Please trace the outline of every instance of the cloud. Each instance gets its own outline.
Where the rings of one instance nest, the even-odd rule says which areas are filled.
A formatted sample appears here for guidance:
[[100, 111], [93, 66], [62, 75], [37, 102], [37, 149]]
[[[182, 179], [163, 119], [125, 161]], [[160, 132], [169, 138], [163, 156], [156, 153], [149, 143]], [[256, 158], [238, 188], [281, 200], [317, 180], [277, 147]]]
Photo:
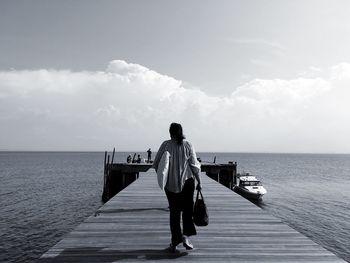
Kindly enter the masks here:
[[349, 102], [350, 64], [343, 63], [324, 70], [329, 72], [322, 77], [300, 77], [288, 80], [280, 79], [254, 79], [237, 88], [230, 96], [222, 97], [209, 95], [199, 89], [185, 86], [181, 81], [154, 71], [138, 64], [133, 64], [120, 60], [110, 61], [105, 71], [87, 71], [75, 72], [64, 70], [38, 70], [0, 71], [0, 149], [51, 150], [104, 150], [116, 146], [120, 150], [139, 150], [158, 147], [161, 141], [168, 138], [168, 125], [174, 121], [181, 122], [188, 137], [199, 150], [214, 151], [311, 152], [350, 152], [350, 143], [347, 137], [350, 131], [349, 117], [350, 109]]
[[322, 69], [317, 67], [311, 66], [306, 70], [304, 71], [299, 73], [298, 76], [305, 78], [312, 78], [321, 77], [325, 77], [324, 73], [325, 74], [326, 72]]
[[[239, 50], [244, 51], [245, 49], [248, 54], [256, 54], [248, 60], [253, 66], [262, 67], [266, 67], [270, 68], [270, 67], [274, 66], [273, 60], [278, 57], [285, 57], [287, 51], [288, 51], [286, 47], [278, 42], [265, 39], [261, 38], [228, 38], [227, 41], [232, 44], [236, 46], [237, 45], [239, 46]], [[268, 54], [272, 55], [267, 58]]]
[[253, 65], [260, 67], [272, 67], [274, 64], [267, 60], [259, 59], [250, 59], [250, 63]]
[[264, 46], [269, 48], [276, 49], [282, 51], [286, 51], [286, 47], [279, 43], [274, 41], [270, 41], [265, 39], [257, 38], [231, 38], [230, 37], [229, 42], [237, 44], [241, 44], [258, 45]]

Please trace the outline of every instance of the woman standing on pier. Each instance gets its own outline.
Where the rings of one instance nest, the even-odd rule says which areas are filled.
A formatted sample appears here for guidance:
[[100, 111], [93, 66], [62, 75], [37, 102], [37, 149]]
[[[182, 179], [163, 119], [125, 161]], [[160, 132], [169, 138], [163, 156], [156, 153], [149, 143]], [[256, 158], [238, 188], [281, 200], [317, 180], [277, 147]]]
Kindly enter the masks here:
[[[187, 141], [185, 139], [181, 125], [177, 123], [172, 123], [169, 129], [171, 140], [164, 141], [160, 147], [154, 160], [153, 166], [157, 172], [159, 163], [164, 152], [168, 151], [170, 155], [169, 163], [168, 178], [165, 187], [165, 192], [169, 203], [170, 215], [171, 243], [169, 247], [170, 251], [175, 252], [178, 244], [182, 242], [185, 248], [189, 250], [193, 249], [193, 245], [190, 241], [188, 237], [196, 234], [196, 230], [193, 221], [193, 197], [195, 186], [195, 178], [198, 180], [197, 189], [201, 190], [200, 168], [200, 164], [197, 159], [195, 151], [192, 145]], [[181, 221], [181, 213], [182, 211], [183, 231], [182, 233], [180, 223]]]

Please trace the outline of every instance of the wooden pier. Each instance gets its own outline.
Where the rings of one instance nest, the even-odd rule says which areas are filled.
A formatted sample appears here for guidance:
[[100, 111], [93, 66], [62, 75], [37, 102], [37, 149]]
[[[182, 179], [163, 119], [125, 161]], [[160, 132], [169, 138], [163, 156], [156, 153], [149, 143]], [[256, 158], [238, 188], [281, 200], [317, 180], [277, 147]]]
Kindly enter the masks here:
[[[113, 163], [113, 157], [111, 163], [109, 163], [109, 155], [107, 160], [105, 156], [104, 170], [104, 182], [102, 198], [102, 202], [107, 202], [111, 198], [133, 182], [139, 178], [139, 172], [147, 172], [153, 165], [149, 163]], [[226, 164], [206, 163], [201, 163], [201, 171], [206, 173], [206, 175], [227, 187], [231, 189], [236, 180], [237, 168], [237, 163], [230, 162]], [[114, 157], [114, 150], [113, 155]]]
[[197, 228], [198, 235], [192, 238], [196, 249], [192, 251], [186, 251], [181, 245], [179, 253], [168, 253], [165, 249], [170, 242], [169, 215], [167, 200], [164, 193], [158, 187], [155, 171], [151, 170], [147, 173], [139, 175], [139, 179], [113, 197], [94, 214], [88, 218], [73, 231], [67, 235], [40, 258], [39, 262], [137, 262], [145, 261], [154, 262], [174, 261], [179, 262], [345, 262], [287, 225], [232, 191], [206, 176], [202, 173], [203, 183], [203, 193], [208, 207], [210, 218], [210, 226]]

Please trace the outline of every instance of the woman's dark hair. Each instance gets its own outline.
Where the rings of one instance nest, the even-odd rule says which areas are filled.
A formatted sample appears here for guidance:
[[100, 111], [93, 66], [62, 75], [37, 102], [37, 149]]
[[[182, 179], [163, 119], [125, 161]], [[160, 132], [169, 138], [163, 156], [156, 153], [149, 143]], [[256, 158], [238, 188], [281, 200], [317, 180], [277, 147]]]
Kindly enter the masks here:
[[181, 145], [185, 137], [183, 134], [183, 130], [181, 124], [175, 123], [171, 123], [169, 130], [170, 134], [171, 137], [175, 139], [178, 144]]

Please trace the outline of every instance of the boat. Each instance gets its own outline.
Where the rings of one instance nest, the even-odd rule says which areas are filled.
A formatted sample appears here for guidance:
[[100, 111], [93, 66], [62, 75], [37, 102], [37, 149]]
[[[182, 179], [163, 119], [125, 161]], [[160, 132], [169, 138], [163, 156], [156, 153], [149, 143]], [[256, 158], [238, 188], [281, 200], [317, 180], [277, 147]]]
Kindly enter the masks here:
[[233, 186], [233, 190], [237, 193], [249, 199], [256, 200], [261, 200], [262, 198], [267, 192], [260, 181], [254, 176], [249, 174], [250, 173], [246, 173], [242, 174], [237, 174], [236, 181], [236, 185]]

